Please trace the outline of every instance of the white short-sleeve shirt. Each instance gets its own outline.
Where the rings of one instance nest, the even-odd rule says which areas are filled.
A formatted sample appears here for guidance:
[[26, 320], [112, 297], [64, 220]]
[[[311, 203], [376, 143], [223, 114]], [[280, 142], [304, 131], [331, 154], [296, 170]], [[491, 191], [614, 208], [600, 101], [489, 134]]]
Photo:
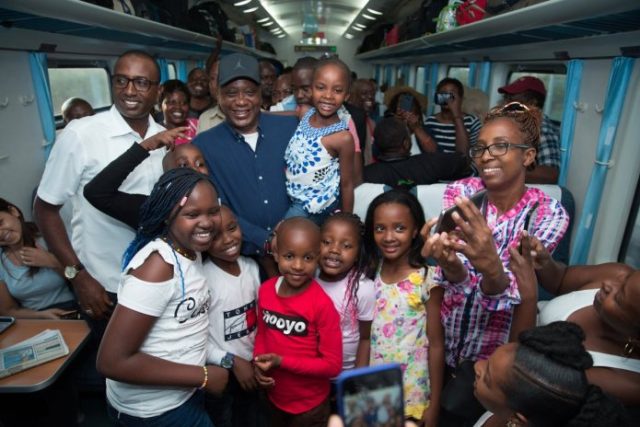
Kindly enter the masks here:
[[[93, 177], [112, 161], [121, 155], [135, 142], [139, 143], [144, 139], [137, 132], [133, 131], [113, 105], [110, 110], [70, 122], [57, 139], [46, 165], [38, 190], [38, 197], [49, 204], [62, 205], [68, 201], [72, 201], [73, 211], [71, 222], [72, 246], [86, 269], [107, 291], [115, 293], [119, 284], [122, 256], [128, 245], [134, 238], [134, 230], [94, 208], [83, 196], [83, 188]], [[162, 173], [162, 158], [166, 151], [162, 149], [153, 151], [149, 157], [133, 170], [120, 187], [120, 191], [129, 193], [149, 195], [155, 183]], [[145, 138], [150, 137], [165, 129], [149, 118], [149, 125]]]

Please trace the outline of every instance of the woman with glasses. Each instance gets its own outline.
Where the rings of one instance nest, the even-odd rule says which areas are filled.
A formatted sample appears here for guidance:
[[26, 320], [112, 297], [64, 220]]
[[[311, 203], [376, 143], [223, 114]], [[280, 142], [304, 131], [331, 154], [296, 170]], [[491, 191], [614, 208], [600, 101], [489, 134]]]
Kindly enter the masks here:
[[160, 124], [164, 126], [169, 130], [179, 127], [186, 127], [187, 129], [183, 132], [183, 136], [179, 137], [175, 140], [175, 144], [177, 145], [189, 142], [195, 137], [198, 125], [198, 119], [189, 117], [189, 108], [191, 95], [187, 86], [181, 80], [167, 80], [161, 86], [161, 92], [159, 100], [163, 115], [163, 120]]
[[[510, 268], [510, 252], [518, 249], [521, 236], [527, 233], [537, 238], [551, 252], [567, 230], [569, 218], [565, 210], [558, 201], [551, 198], [541, 190], [524, 186], [526, 171], [534, 167], [539, 138], [540, 112], [518, 103], [511, 103], [489, 112], [480, 131], [477, 144], [469, 148], [469, 154], [479, 173], [479, 177], [468, 178], [449, 184], [444, 194], [444, 209], [456, 205], [459, 210], [451, 216], [456, 225], [455, 231], [430, 233], [437, 220], [433, 219], [422, 229], [425, 240], [423, 255], [432, 257], [439, 263], [434, 279], [446, 290], [440, 311], [445, 331], [445, 360], [447, 373], [453, 373], [461, 360], [485, 360], [501, 345], [508, 341], [513, 311], [520, 301], [517, 281]], [[469, 197], [481, 190], [486, 190], [480, 209], [469, 201]], [[454, 422], [442, 425], [459, 425]], [[473, 417], [478, 414], [465, 414]]]

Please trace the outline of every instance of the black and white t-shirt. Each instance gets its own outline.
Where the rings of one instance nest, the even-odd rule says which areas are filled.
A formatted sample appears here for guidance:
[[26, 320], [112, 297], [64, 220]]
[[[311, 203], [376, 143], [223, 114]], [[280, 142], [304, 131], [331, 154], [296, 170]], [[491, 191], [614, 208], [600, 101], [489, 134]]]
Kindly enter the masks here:
[[[434, 114], [426, 118], [425, 128], [437, 144], [439, 152], [452, 153], [456, 151], [456, 140], [455, 125], [452, 123], [440, 123]], [[464, 114], [464, 124], [469, 136], [469, 143], [471, 147], [476, 143], [481, 126], [481, 122], [474, 116], [469, 114]]]

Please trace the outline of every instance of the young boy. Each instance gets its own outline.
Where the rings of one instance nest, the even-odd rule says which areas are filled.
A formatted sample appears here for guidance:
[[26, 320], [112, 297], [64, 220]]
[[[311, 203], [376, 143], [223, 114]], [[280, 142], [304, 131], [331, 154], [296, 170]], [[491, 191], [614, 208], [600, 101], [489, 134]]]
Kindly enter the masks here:
[[203, 265], [211, 297], [209, 320], [208, 361], [228, 369], [230, 374], [228, 385], [221, 396], [207, 395], [206, 408], [216, 427], [225, 427], [238, 426], [255, 427], [262, 424], [260, 420], [266, 417], [266, 408], [261, 408], [261, 402], [251, 363], [257, 326], [256, 303], [260, 283], [258, 267], [254, 260], [240, 255], [242, 240], [242, 232], [235, 216], [229, 207], [223, 205], [220, 210], [221, 226], [208, 251], [211, 260]]
[[271, 405], [271, 427], [310, 426], [326, 427], [329, 414], [329, 400], [330, 379], [340, 373], [342, 366], [342, 342], [339, 316], [331, 300], [313, 278], [316, 270], [320, 251], [320, 230], [312, 221], [301, 217], [294, 217], [281, 222], [277, 232], [277, 248], [274, 254], [281, 276], [267, 280], [260, 288], [258, 301], [258, 329], [254, 352], [254, 364], [257, 383], [268, 389], [268, 394]]

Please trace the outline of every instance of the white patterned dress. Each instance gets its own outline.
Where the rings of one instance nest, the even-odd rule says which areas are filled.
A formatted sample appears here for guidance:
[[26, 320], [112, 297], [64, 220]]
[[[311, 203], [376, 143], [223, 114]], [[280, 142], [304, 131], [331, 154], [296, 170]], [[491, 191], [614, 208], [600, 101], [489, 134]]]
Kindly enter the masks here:
[[338, 158], [331, 155], [321, 142], [322, 137], [341, 131], [348, 130], [348, 124], [341, 120], [332, 125], [322, 128], [313, 128], [309, 122], [310, 117], [316, 112], [315, 108], [311, 108], [303, 117], [289, 143], [285, 153], [286, 171], [286, 185], [287, 193], [293, 204], [301, 204], [305, 211], [311, 214], [320, 213], [337, 201], [340, 195], [340, 185], [339, 162]]
[[376, 365], [386, 363], [400, 363], [403, 373], [403, 385], [405, 409], [405, 416], [421, 419], [424, 411], [428, 406], [430, 390], [428, 367], [428, 341], [426, 333], [427, 314], [426, 307], [430, 291], [435, 285], [433, 278], [433, 268], [423, 268], [412, 273], [404, 280], [390, 284], [382, 282], [379, 270], [374, 282], [376, 297], [376, 303], [371, 331], [370, 365]]

